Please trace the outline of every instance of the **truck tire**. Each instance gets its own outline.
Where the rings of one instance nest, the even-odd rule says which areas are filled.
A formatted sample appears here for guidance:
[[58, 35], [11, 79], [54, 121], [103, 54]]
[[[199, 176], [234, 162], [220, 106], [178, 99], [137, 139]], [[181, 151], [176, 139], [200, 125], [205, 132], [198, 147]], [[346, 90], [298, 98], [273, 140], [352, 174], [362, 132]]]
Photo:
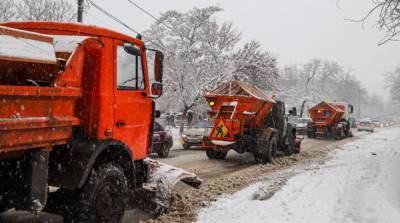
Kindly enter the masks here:
[[190, 144], [184, 143], [183, 142], [183, 147], [185, 150], [189, 150], [191, 148]]
[[258, 146], [260, 146], [261, 147], [256, 150], [259, 151], [254, 154], [256, 163], [266, 164], [267, 163], [271, 163], [273, 158], [273, 151], [277, 151], [277, 139], [276, 137], [272, 137], [269, 141], [264, 141], [266, 140], [261, 141]]
[[335, 136], [336, 135], [335, 139], [340, 140], [344, 139], [345, 136], [343, 128], [341, 128], [336, 132]]
[[[125, 210], [128, 185], [124, 173], [120, 167], [109, 163], [98, 166], [92, 169], [92, 171], [84, 187], [78, 191], [72, 191], [68, 194], [65, 190], [56, 195], [56, 199], [53, 198], [52, 204], [59, 207], [51, 207], [48, 209], [59, 209], [55, 212], [61, 214], [66, 218], [66, 222], [111, 223], [117, 223], [121, 221]], [[56, 204], [53, 204], [55, 199]]]
[[307, 131], [307, 137], [310, 138], [316, 138], [316, 136], [315, 132], [311, 131]]
[[164, 158], [168, 157], [170, 150], [170, 148], [169, 147], [164, 145], [165, 144], [162, 144], [157, 152], [157, 153], [159, 157], [160, 158]]
[[285, 155], [288, 156], [292, 155], [294, 152], [294, 145], [292, 143], [288, 143], [290, 144], [286, 145], [286, 147], [284, 151]]
[[215, 159], [222, 160], [226, 158], [227, 152], [213, 151], [215, 150], [208, 149], [210, 150], [206, 150], [206, 154], [209, 159]]

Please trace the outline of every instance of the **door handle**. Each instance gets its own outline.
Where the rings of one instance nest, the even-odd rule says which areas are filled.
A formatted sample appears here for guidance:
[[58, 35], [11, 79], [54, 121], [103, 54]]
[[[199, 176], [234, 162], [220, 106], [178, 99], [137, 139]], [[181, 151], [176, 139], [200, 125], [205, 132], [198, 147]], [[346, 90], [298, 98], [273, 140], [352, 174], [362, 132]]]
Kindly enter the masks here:
[[126, 123], [123, 121], [117, 121], [116, 123], [116, 127], [121, 127], [125, 126]]

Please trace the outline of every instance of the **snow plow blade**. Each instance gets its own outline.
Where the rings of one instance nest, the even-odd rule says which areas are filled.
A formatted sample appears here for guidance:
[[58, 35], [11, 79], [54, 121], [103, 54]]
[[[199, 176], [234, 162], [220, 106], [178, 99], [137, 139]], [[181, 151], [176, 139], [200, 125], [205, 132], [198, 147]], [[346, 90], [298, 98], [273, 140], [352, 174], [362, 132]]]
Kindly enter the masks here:
[[177, 167], [162, 163], [152, 159], [147, 158], [145, 161], [149, 164], [150, 169], [149, 178], [148, 182], [143, 185], [143, 193], [138, 193], [140, 194], [138, 202], [142, 209], [156, 216], [158, 216], [167, 211], [171, 204], [172, 194], [175, 187], [177, 183], [181, 181], [190, 186], [195, 188], [199, 188], [202, 182], [202, 179], [198, 178], [196, 174], [189, 172]]

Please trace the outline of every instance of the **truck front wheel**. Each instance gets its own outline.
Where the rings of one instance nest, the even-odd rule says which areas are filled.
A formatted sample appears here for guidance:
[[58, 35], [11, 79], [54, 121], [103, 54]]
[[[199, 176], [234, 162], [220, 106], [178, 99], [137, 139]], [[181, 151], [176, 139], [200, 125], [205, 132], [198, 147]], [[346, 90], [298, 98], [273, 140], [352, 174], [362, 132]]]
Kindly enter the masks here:
[[85, 185], [77, 195], [76, 206], [72, 208], [74, 211], [72, 219], [78, 218], [76, 222], [96, 222], [109, 223], [120, 222], [123, 216], [126, 206], [127, 188], [128, 188], [126, 179], [123, 171], [118, 167], [110, 163], [106, 163], [98, 166], [92, 169], [90, 176]]
[[340, 128], [340, 129], [336, 131], [336, 134], [335, 139], [337, 140], [341, 140], [345, 138], [345, 134], [343, 128]]

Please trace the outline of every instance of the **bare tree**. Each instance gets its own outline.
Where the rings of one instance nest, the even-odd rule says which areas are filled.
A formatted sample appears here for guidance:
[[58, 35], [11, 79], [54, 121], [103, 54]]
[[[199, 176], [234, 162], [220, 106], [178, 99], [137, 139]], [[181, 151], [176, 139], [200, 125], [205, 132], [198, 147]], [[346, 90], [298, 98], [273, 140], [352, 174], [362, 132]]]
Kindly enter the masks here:
[[377, 24], [380, 30], [384, 30], [386, 33], [385, 37], [380, 41], [379, 45], [385, 44], [389, 41], [400, 41], [400, 0], [373, 0], [374, 6], [363, 18], [359, 20], [354, 20], [356, 21], [364, 23], [370, 16], [376, 13], [378, 14]]
[[279, 73], [277, 67], [277, 63], [276, 58], [272, 56], [267, 52], [261, 51], [261, 45], [256, 41], [254, 40], [248, 43], [247, 43], [241, 48], [232, 56], [233, 60], [234, 71], [232, 73], [234, 79], [246, 82], [253, 85], [265, 90], [276, 90], [276, 82], [279, 77]]
[[[359, 100], [365, 108], [370, 108], [367, 114], [379, 111], [379, 109], [376, 103], [370, 103], [371, 99], [364, 87], [363, 89], [361, 82], [351, 73], [351, 69], [347, 70], [343, 66], [336, 62], [317, 59], [313, 59], [303, 64], [287, 66], [281, 72], [281, 77], [279, 81], [279, 85], [280, 91], [279, 95], [289, 106], [302, 107], [305, 101], [311, 105], [322, 100], [335, 100], [344, 101], [360, 107]], [[378, 97], [374, 97], [374, 98], [375, 102], [379, 100], [375, 100]]]
[[15, 17], [16, 13], [16, 9], [14, 0], [1, 0], [0, 3], [0, 22], [4, 22], [9, 21], [13, 19], [17, 19]]
[[75, 21], [77, 16], [76, 11], [76, 6], [67, 0], [20, 0], [17, 9], [18, 18], [22, 20], [45, 21]]
[[393, 101], [400, 103], [400, 66], [398, 66], [396, 70], [393, 72], [389, 73], [386, 77], [386, 83], [389, 88], [389, 92]]
[[[163, 24], [154, 24], [145, 34], [146, 40], [156, 46], [161, 46], [166, 53], [164, 70], [166, 75], [164, 82], [166, 91], [163, 97], [163, 102], [168, 106], [183, 110], [183, 119], [185, 119], [187, 112], [203, 100], [203, 95], [205, 91], [219, 83], [224, 77], [222, 68], [226, 67], [227, 58], [231, 50], [238, 41], [240, 35], [233, 29], [231, 24], [225, 23], [221, 25], [216, 22], [212, 17], [223, 9], [211, 6], [204, 8], [195, 8], [187, 12], [183, 13], [175, 11], [166, 11], [159, 19]], [[180, 129], [183, 132], [183, 122]]]
[[[276, 66], [276, 60], [266, 52], [261, 51], [259, 43], [255, 41], [245, 44], [241, 49], [238, 45], [241, 34], [234, 29], [232, 22], [219, 22], [213, 17], [223, 9], [213, 6], [202, 8], [194, 8], [186, 12], [179, 12], [174, 10], [163, 13], [154, 25], [144, 34], [145, 40], [156, 47], [161, 47], [166, 54], [164, 72], [165, 70], [165, 93], [162, 100], [159, 104], [161, 108], [168, 106], [168, 111], [173, 109], [183, 111], [183, 119], [185, 119], [187, 111], [196, 107], [204, 101], [203, 97], [206, 92], [214, 88], [223, 81], [232, 80], [235, 76], [244, 81], [258, 83], [267, 88], [274, 84], [270, 83], [277, 78], [278, 74]], [[183, 131], [183, 121], [180, 130]]]

